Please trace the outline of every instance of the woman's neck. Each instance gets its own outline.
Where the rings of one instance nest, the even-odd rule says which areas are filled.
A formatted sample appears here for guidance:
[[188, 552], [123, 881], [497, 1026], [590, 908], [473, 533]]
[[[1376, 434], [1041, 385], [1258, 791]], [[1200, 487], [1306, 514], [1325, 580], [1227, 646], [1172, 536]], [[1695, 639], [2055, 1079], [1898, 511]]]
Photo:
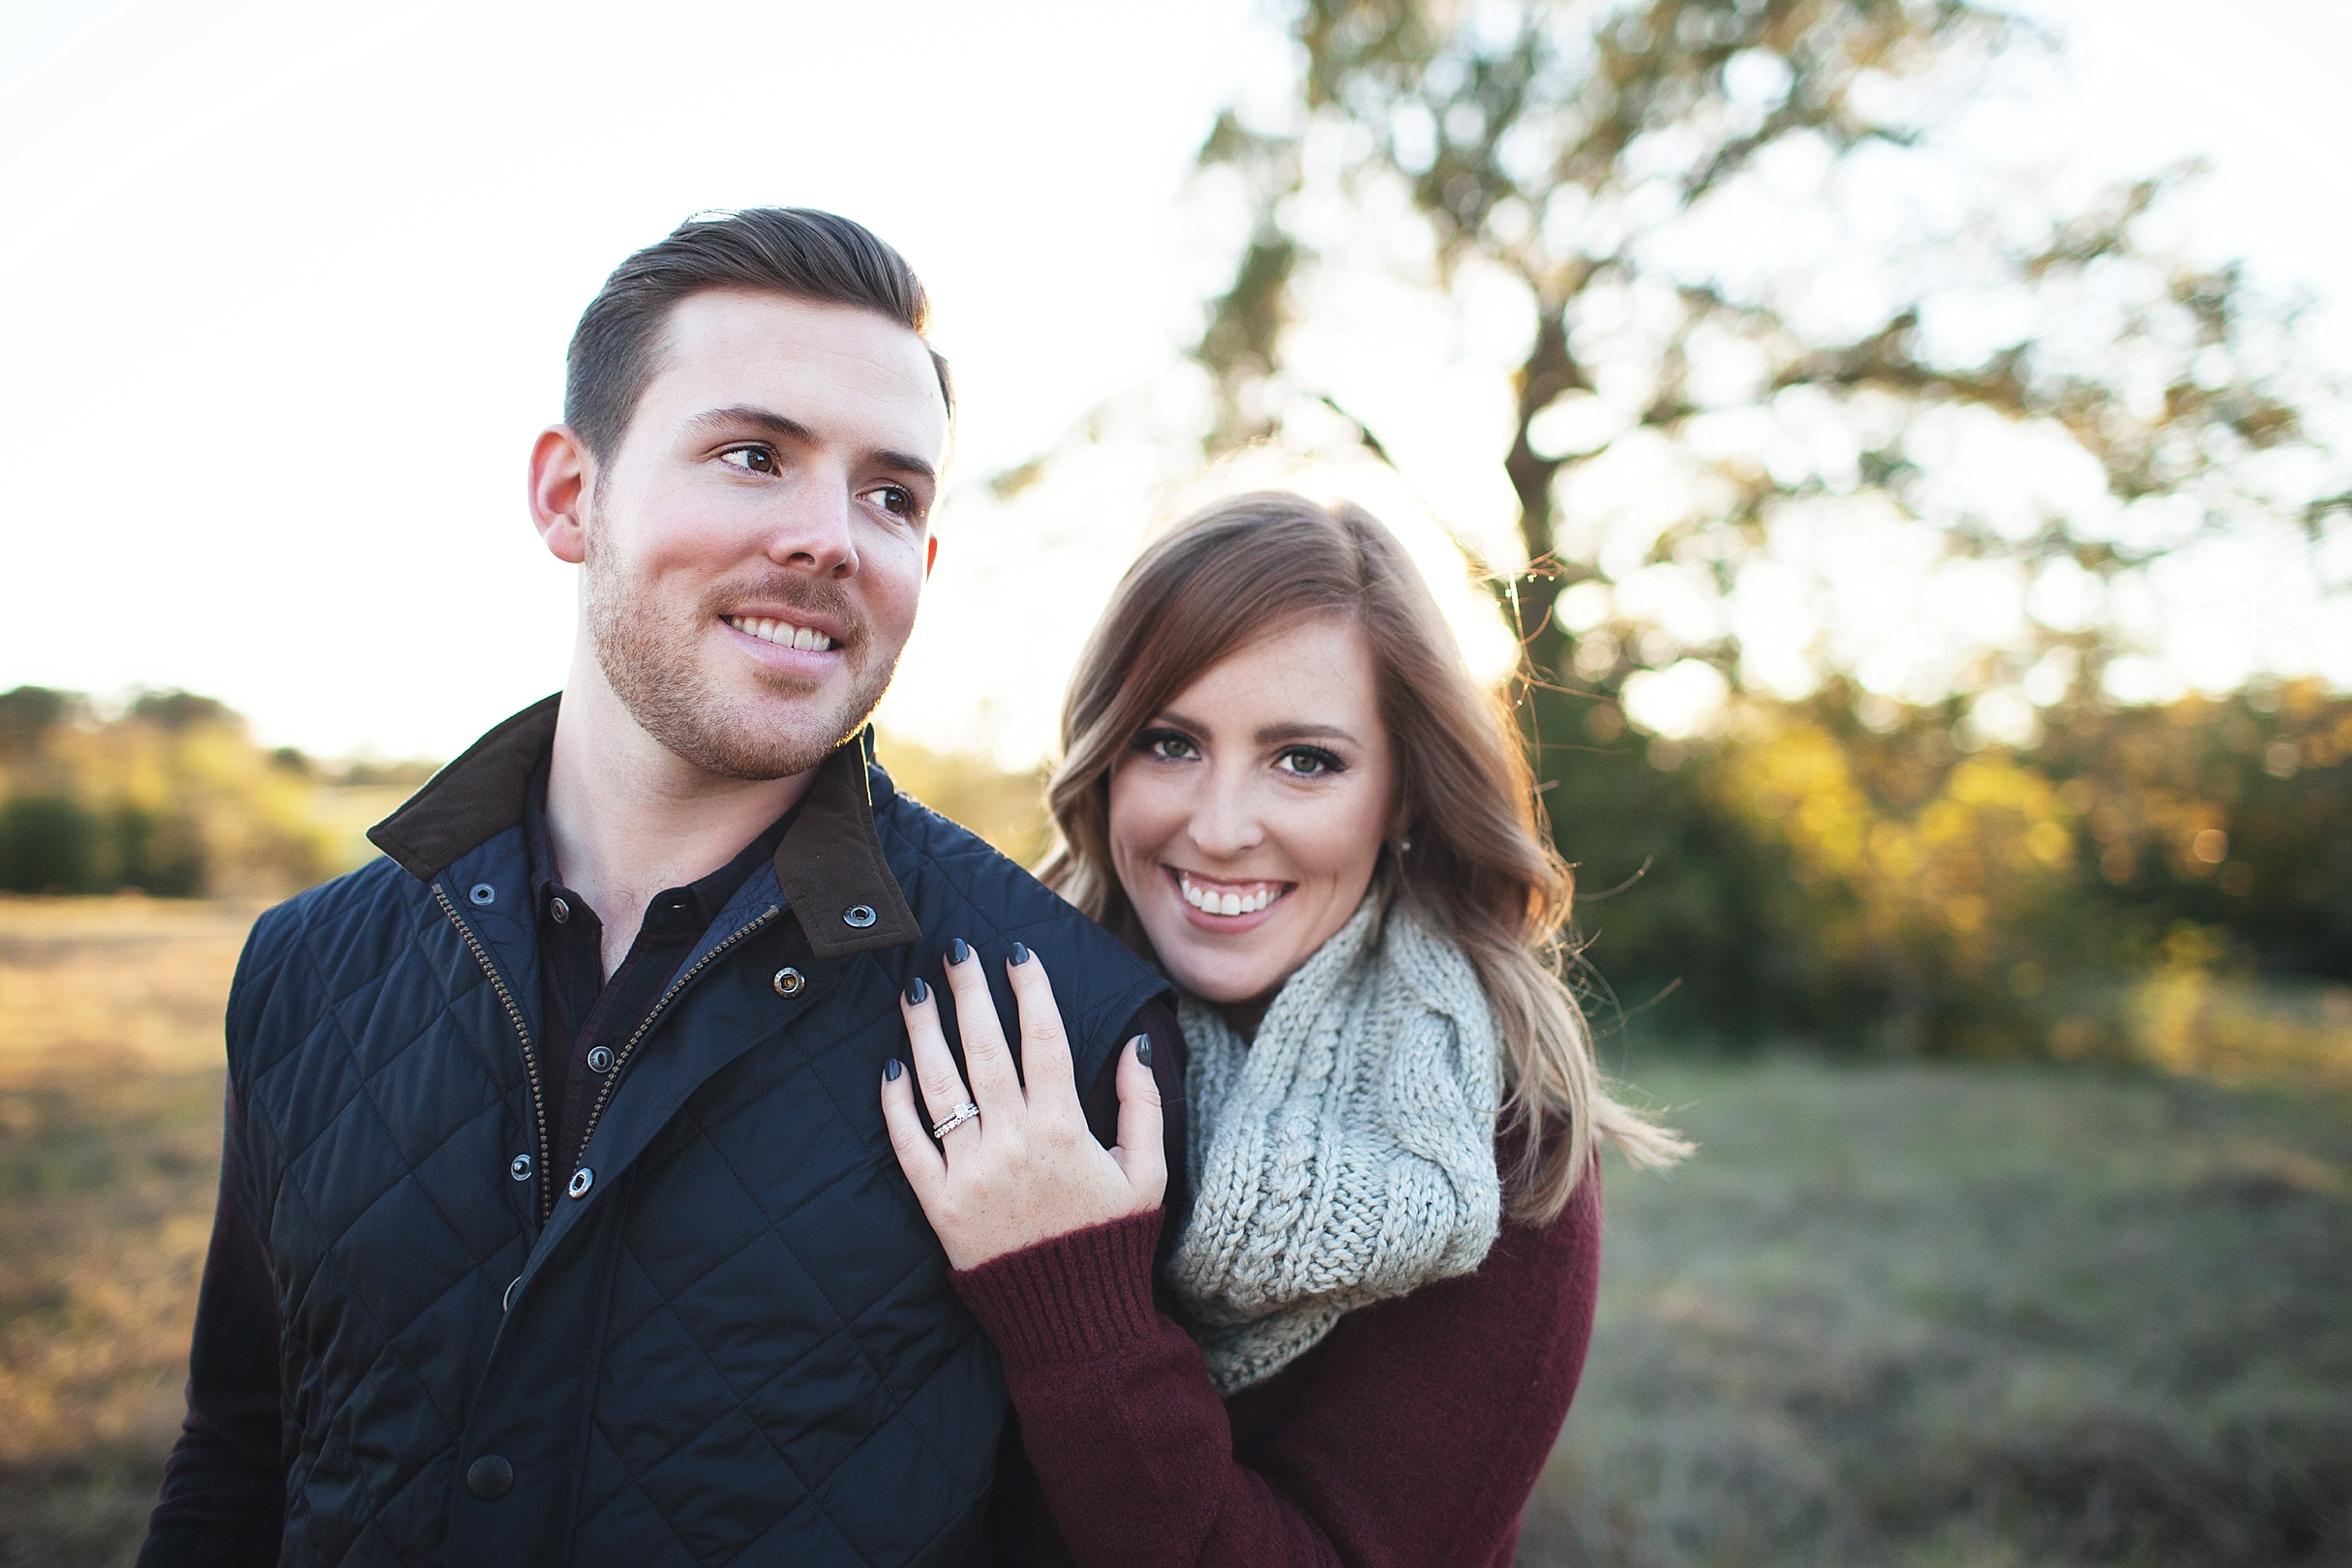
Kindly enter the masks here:
[[1275, 989], [1257, 997], [1234, 1003], [1212, 1003], [1207, 1005], [1244, 1041], [1252, 1041], [1259, 1026], [1280, 989], [1279, 984]]

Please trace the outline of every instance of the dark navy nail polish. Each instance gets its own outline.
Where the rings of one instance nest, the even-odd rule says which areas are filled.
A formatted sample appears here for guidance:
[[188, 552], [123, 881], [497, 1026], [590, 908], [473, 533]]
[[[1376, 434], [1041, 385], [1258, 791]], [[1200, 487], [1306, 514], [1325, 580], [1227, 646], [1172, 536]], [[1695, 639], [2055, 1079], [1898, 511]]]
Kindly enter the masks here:
[[1136, 1058], [1139, 1064], [1147, 1068], [1152, 1065], [1152, 1052], [1148, 1037], [1137, 1037], [1133, 1042]]
[[925, 981], [919, 976], [911, 980], [905, 990], [906, 999], [909, 1005], [920, 1006], [928, 999], [929, 989]]
[[1032, 955], [1029, 950], [1022, 944], [1016, 941], [1011, 949], [1010, 963], [1014, 966], [1021, 966], [1029, 962]]
[[971, 957], [971, 950], [966, 942], [960, 938], [952, 939], [949, 955], [949, 963], [959, 966]]
[[904, 1067], [897, 1058], [891, 1058], [886, 1064], [884, 1074], [886, 1081], [895, 1082], [902, 1074]]

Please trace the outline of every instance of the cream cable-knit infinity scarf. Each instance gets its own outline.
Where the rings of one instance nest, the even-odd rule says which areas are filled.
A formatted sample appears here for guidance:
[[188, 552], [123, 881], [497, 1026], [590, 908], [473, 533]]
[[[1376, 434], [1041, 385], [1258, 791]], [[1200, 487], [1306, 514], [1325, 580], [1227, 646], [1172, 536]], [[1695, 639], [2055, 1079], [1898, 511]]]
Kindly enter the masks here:
[[1493, 1144], [1501, 1091], [1499, 1051], [1489, 1008], [1468, 960], [1398, 902], [1386, 912], [1372, 895], [1282, 987], [1251, 1041], [1244, 1040], [1197, 999], [1180, 997], [1180, 1018], [1191, 1051], [1187, 1084], [1193, 1208], [1167, 1270], [1221, 1394], [1265, 1379], [1319, 1341], [1347, 1311], [1475, 1269], [1496, 1237], [1501, 1198]]

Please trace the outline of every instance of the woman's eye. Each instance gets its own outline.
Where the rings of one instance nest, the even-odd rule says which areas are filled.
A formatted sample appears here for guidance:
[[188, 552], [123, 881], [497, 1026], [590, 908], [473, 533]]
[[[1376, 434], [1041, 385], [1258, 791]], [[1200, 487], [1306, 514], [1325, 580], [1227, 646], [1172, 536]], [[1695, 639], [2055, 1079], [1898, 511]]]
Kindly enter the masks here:
[[1292, 747], [1276, 759], [1277, 769], [1304, 777], [1315, 777], [1344, 771], [1344, 765], [1333, 753], [1315, 747]]
[[719, 454], [720, 461], [747, 471], [763, 474], [774, 474], [778, 468], [774, 452], [763, 446], [747, 446], [729, 449]]
[[1135, 748], [1157, 759], [1170, 761], [1190, 760], [1197, 755], [1197, 750], [1191, 739], [1178, 732], [1168, 731], [1148, 731], [1138, 736], [1134, 743]]

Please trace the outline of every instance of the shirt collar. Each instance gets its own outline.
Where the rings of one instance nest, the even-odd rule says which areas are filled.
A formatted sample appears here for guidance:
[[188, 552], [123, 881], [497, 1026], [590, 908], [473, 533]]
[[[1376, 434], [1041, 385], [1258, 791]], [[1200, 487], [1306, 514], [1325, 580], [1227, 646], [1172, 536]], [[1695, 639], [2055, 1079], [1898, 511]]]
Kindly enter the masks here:
[[[878, 839], [872, 791], [875, 778], [888, 790], [888, 777], [870, 763], [871, 728], [844, 741], [823, 760], [798, 809], [781, 820], [772, 859], [777, 881], [817, 957], [828, 958], [910, 944], [921, 934]], [[456, 860], [501, 832], [526, 826], [533, 778], [552, 750], [560, 698], [560, 693], [531, 706], [492, 729], [367, 835], [379, 849], [420, 881], [431, 882]]]

